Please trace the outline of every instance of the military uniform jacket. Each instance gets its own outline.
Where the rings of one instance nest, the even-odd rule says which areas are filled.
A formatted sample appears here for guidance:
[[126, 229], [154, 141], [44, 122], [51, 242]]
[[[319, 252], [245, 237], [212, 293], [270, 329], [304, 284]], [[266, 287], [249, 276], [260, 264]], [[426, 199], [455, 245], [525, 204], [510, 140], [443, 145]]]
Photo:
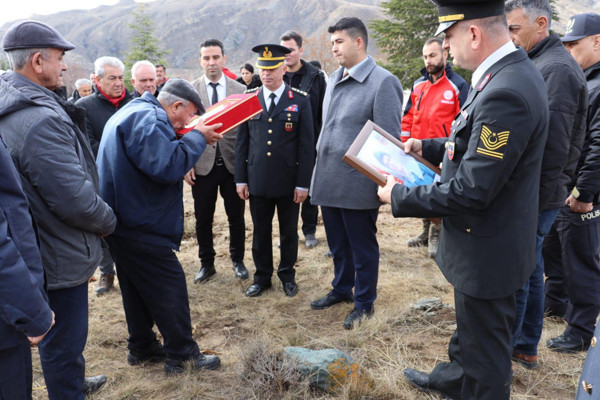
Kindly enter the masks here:
[[295, 187], [309, 188], [314, 162], [314, 144], [313, 121], [310, 102], [306, 94], [293, 89], [285, 83], [285, 89], [271, 116], [267, 114], [262, 88], [258, 89], [258, 98], [264, 111], [240, 126], [237, 139], [235, 167], [235, 183], [248, 183], [250, 194], [269, 198], [293, 195]]
[[541, 160], [547, 136], [548, 108], [546, 89], [541, 75], [522, 49], [505, 56], [488, 69], [472, 91], [453, 123], [450, 138], [423, 140], [423, 156], [436, 165], [443, 159], [441, 182], [409, 188], [397, 184], [392, 191], [392, 208], [394, 216], [443, 217], [442, 230], [436, 261], [447, 279], [461, 293], [477, 298], [490, 299], [505, 297], [522, 287], [535, 268], [535, 237], [538, 215], [538, 202]]
[[[226, 169], [233, 175], [235, 171], [234, 164], [235, 158], [236, 140], [238, 129], [236, 128], [225, 134], [219, 142], [219, 147]], [[199, 160], [194, 166], [194, 170], [197, 175], [204, 176], [209, 174], [215, 164], [216, 150], [216, 144], [207, 145]], [[207, 110], [211, 105], [206, 86], [206, 77], [202, 76], [191, 83], [200, 96], [202, 102]], [[245, 86], [225, 76], [226, 83], [225, 88], [227, 97], [228, 95], [244, 93], [246, 89]]]

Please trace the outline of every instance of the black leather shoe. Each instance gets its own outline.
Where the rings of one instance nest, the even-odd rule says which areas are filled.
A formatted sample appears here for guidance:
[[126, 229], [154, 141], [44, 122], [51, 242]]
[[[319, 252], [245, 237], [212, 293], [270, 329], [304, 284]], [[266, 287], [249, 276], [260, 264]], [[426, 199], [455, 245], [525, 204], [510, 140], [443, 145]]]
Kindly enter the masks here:
[[341, 302], [351, 303], [354, 299], [351, 293], [346, 296], [340, 297], [331, 292], [325, 296], [316, 300], [312, 301], [310, 305], [312, 309], [319, 310], [325, 309], [330, 307]]
[[216, 272], [214, 265], [210, 265], [208, 266], [202, 266], [198, 273], [195, 276], [194, 283], [200, 283], [206, 281], [209, 277], [213, 276]]
[[549, 339], [546, 343], [547, 347], [551, 350], [558, 352], [569, 353], [573, 353], [582, 351], [586, 351], [590, 345], [590, 341], [584, 341], [583, 339], [569, 335], [563, 333], [555, 338]]
[[460, 398], [460, 393], [447, 393], [439, 389], [431, 387], [430, 374], [412, 369], [408, 368], [403, 371], [403, 374], [409, 382], [411, 384], [415, 387], [423, 391], [436, 393], [440, 395], [445, 399], [455, 400]]
[[145, 363], [155, 363], [160, 362], [165, 360], [167, 355], [164, 351], [162, 345], [158, 341], [154, 341], [150, 346], [143, 348], [130, 350], [127, 356], [127, 360], [129, 364], [133, 366]]
[[83, 386], [83, 391], [85, 395], [93, 394], [99, 390], [106, 382], [108, 378], [104, 375], [99, 375], [97, 376], [89, 377], [84, 379]]
[[236, 277], [241, 279], [244, 280], [248, 279], [249, 276], [248, 271], [243, 262], [233, 262], [233, 266], [232, 267], [235, 273]]
[[294, 297], [297, 294], [298, 290], [298, 285], [294, 282], [285, 282], [283, 288], [286, 296], [290, 297]]
[[262, 286], [259, 284], [255, 283], [248, 288], [245, 294], [248, 297], [256, 297], [262, 294], [263, 291], [270, 288], [272, 286]]
[[192, 369], [196, 370], [200, 370], [205, 369], [212, 370], [216, 369], [220, 366], [221, 362], [219, 357], [215, 355], [207, 355], [199, 354], [199, 355], [189, 360], [183, 361], [185, 360], [167, 359], [167, 360], [164, 366], [164, 369], [167, 375], [182, 373], [184, 372], [184, 366], [186, 362], [191, 364]]
[[374, 309], [369, 310], [365, 310], [354, 308], [348, 315], [345, 319], [343, 326], [346, 329], [352, 329], [354, 326], [354, 324], [360, 324], [363, 319], [369, 318], [374, 314]]

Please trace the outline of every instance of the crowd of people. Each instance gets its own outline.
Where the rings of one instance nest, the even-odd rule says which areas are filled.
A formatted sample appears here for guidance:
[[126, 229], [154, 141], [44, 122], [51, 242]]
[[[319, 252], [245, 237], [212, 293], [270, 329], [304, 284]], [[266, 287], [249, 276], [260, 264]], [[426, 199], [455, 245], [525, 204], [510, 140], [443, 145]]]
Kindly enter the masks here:
[[[31, 399], [32, 384], [31, 346], [37, 345], [49, 399], [81, 399], [105, 385], [106, 376], [85, 377], [84, 349], [88, 330], [88, 284], [97, 267], [101, 271], [95, 294], [109, 293], [118, 278], [129, 335], [127, 361], [131, 366], [162, 362], [166, 373], [220, 368], [219, 356], [202, 354], [193, 336], [185, 274], [177, 256], [183, 233], [183, 181], [192, 187], [200, 268], [192, 281], [207, 285], [218, 270], [213, 239], [213, 221], [218, 194], [222, 197], [229, 228], [229, 253], [234, 279], [250, 279], [245, 262], [245, 201], [250, 203], [254, 273], [244, 295], [254, 298], [273, 288], [273, 217], [278, 212], [280, 257], [276, 272], [285, 296], [294, 297], [300, 289], [294, 276], [299, 244], [299, 219], [306, 249], [317, 246], [316, 227], [320, 208], [333, 265], [331, 290], [309, 304], [318, 311], [343, 303], [352, 303], [341, 326], [349, 330], [374, 315], [380, 261], [376, 222], [381, 204], [390, 203], [394, 217], [419, 217], [424, 230], [406, 245], [425, 246], [453, 287], [457, 327], [448, 346], [449, 361], [438, 363], [430, 374], [409, 368], [402, 373], [415, 388], [453, 399], [509, 399], [513, 361], [531, 369], [539, 368], [537, 353], [545, 314], [566, 319], [566, 331], [545, 343], [550, 350], [573, 354], [595, 346], [594, 332], [600, 305], [600, 15], [590, 12], [572, 17], [562, 38], [550, 31], [552, 11], [548, 0], [436, 0], [439, 17], [438, 32], [424, 43], [422, 77], [413, 84], [405, 108], [400, 80], [369, 57], [367, 26], [357, 17], [343, 17], [328, 28], [332, 52], [340, 67], [327, 80], [319, 67], [303, 59], [303, 37], [295, 31], [283, 32], [279, 42], [255, 45], [257, 75], [250, 64], [243, 65], [239, 80], [225, 67], [226, 51], [220, 39], [207, 39], [199, 45], [202, 76], [190, 82], [176, 77], [166, 78], [166, 66], [139, 59], [131, 68], [132, 94], [124, 86], [125, 65], [114, 56], [99, 56], [89, 79], [79, 79], [69, 100], [61, 78], [67, 70], [64, 54], [76, 48], [50, 25], [30, 20], [14, 23], [1, 40], [12, 69], [0, 75], [0, 162], [4, 171], [0, 183], [0, 399]], [[403, 142], [404, 152], [416, 152], [441, 170], [441, 178], [428, 185], [404, 186], [390, 176], [383, 188], [341, 160], [368, 120]], [[202, 118], [189, 130], [189, 121], [232, 94], [255, 93], [263, 110], [225, 135], [218, 133], [222, 123], [207, 125]], [[593, 386], [600, 378], [590, 353], [579, 386], [578, 399], [590, 398]], [[473, 72], [470, 84], [453, 71], [452, 64]]]

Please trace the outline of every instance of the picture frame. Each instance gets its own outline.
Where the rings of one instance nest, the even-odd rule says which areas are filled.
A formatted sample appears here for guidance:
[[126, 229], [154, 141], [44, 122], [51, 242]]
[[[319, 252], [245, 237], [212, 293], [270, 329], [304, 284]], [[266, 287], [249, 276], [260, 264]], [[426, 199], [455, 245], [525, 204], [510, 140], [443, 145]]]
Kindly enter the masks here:
[[387, 184], [387, 175], [393, 175], [397, 182], [409, 187], [429, 184], [439, 180], [440, 170], [415, 152], [405, 153], [403, 143], [384, 130], [373, 122], [368, 120], [344, 156], [342, 160], [382, 187]]

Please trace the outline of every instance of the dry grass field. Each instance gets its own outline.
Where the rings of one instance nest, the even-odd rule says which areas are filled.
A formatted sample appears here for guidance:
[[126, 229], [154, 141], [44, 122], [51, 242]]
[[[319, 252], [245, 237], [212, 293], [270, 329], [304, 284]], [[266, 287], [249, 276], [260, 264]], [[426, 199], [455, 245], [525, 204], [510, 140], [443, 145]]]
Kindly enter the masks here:
[[[332, 274], [332, 260], [323, 256], [327, 249], [322, 223], [318, 228], [319, 247], [306, 249], [301, 241], [297, 266], [298, 296], [287, 298], [275, 276], [273, 282], [274, 288], [259, 298], [246, 298], [243, 293], [252, 281], [239, 282], [234, 276], [228, 255], [228, 231], [222, 203], [217, 206], [215, 233], [217, 274], [207, 283], [194, 286], [193, 277], [199, 267], [196, 242], [193, 233], [193, 207], [190, 191], [185, 187], [186, 231], [179, 258], [186, 272], [194, 335], [201, 349], [218, 354], [222, 360], [221, 370], [205, 372], [187, 372], [177, 377], [166, 377], [161, 364], [133, 368], [126, 363], [127, 333], [119, 290], [97, 298], [90, 284], [89, 336], [85, 353], [88, 375], [107, 374], [109, 383], [90, 399], [145, 399], [160, 400], [191, 399], [368, 399], [377, 400], [400, 399], [436, 399], [412, 388], [403, 378], [401, 372], [408, 366], [428, 371], [439, 361], [447, 360], [446, 346], [455, 327], [452, 290], [424, 249], [408, 249], [405, 241], [418, 232], [421, 224], [419, 220], [393, 218], [388, 206], [381, 209], [378, 235], [381, 251], [380, 273], [375, 316], [355, 330], [347, 331], [340, 326], [352, 305], [342, 304], [323, 311], [310, 310], [309, 302], [329, 291]], [[347, 383], [336, 396], [312, 389], [281, 356], [284, 346], [301, 346], [314, 349], [335, 348], [350, 354], [361, 367], [369, 384]], [[532, 372], [514, 364], [513, 399], [573, 399], [585, 354], [566, 355], [550, 352], [542, 345], [540, 349], [540, 368]], [[440, 297], [448, 307], [432, 314], [411, 310], [411, 304], [424, 297]], [[34, 351], [34, 399], [47, 399], [38, 357]], [[542, 343], [562, 332], [565, 323], [546, 319]], [[247, 215], [246, 265], [254, 272], [250, 249], [252, 226], [248, 210]], [[277, 234], [273, 234], [274, 253], [278, 259]]]

